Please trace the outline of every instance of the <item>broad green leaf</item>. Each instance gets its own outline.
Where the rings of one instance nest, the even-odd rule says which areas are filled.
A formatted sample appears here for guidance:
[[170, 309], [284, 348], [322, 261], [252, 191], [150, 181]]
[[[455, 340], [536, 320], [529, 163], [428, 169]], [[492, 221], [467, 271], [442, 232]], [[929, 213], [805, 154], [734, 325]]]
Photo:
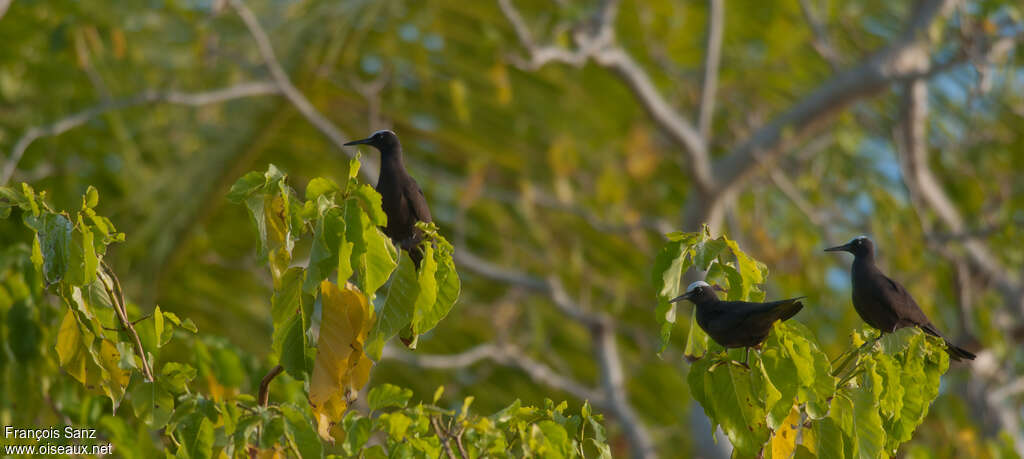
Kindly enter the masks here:
[[[691, 375], [689, 379], [694, 397], [702, 406], [714, 425], [720, 425], [740, 457], [754, 457], [769, 438], [769, 433], [766, 423], [766, 415], [760, 395], [755, 390], [750, 370], [744, 369], [732, 364], [695, 363], [691, 368]], [[697, 378], [704, 380], [694, 384]], [[703, 359], [698, 362], [705, 362], [711, 359]], [[698, 394], [696, 385], [702, 393]]]
[[290, 440], [293, 442], [293, 447], [297, 449], [303, 459], [317, 459], [323, 457], [324, 453], [322, 443], [318, 437], [316, 432], [313, 428], [311, 422], [303, 413], [303, 411], [290, 404], [284, 404], [279, 407], [284, 415], [286, 431]]
[[231, 187], [227, 195], [227, 199], [235, 203], [241, 203], [247, 200], [247, 198], [257, 191], [261, 189], [266, 185], [267, 181], [263, 173], [255, 171], [251, 171], [238, 179]]
[[137, 418], [154, 430], [162, 428], [167, 424], [174, 408], [174, 397], [162, 384], [139, 381], [132, 390], [130, 395], [133, 412]]
[[25, 215], [26, 224], [35, 231], [42, 260], [42, 267], [45, 283], [51, 284], [62, 280], [67, 272], [71, 261], [71, 246], [73, 225], [65, 216], [58, 214], [45, 213], [40, 217]]
[[190, 421], [186, 423], [180, 437], [181, 441], [181, 445], [177, 452], [178, 457], [193, 459], [210, 459], [213, 455], [213, 448], [215, 439], [213, 423], [206, 417], [195, 413]]
[[[277, 331], [294, 317], [301, 316], [303, 312], [301, 303], [302, 289], [306, 273], [302, 268], [292, 267], [285, 272], [273, 294], [271, 302], [271, 316], [275, 330], [274, 334], [275, 338], [274, 342], [280, 344], [276, 336], [284, 334]], [[280, 348], [275, 344], [275, 351]]]
[[708, 270], [713, 260], [714, 262], [718, 255], [727, 245], [723, 237], [719, 239], [708, 240], [696, 243], [693, 250], [694, 266], [703, 271]]
[[672, 241], [661, 249], [656, 257], [653, 270], [653, 280], [657, 296], [657, 303], [655, 315], [660, 327], [659, 335], [660, 339], [659, 355], [666, 349], [671, 337], [671, 333], [676, 321], [678, 304], [668, 302], [678, 296], [681, 292], [682, 275], [692, 262], [684, 249], [684, 241]]
[[163, 367], [160, 374], [159, 382], [165, 386], [171, 393], [181, 393], [187, 391], [187, 384], [196, 377], [197, 370], [190, 365], [176, 362], [166, 362]]
[[86, 193], [83, 197], [83, 208], [93, 208], [98, 205], [99, 197], [98, 190], [94, 186], [90, 185], [87, 189]]
[[423, 255], [417, 275], [418, 292], [416, 296], [411, 324], [414, 336], [421, 334], [437, 323], [440, 319], [441, 311], [433, 311], [433, 307], [437, 302], [437, 284], [435, 276], [437, 269], [437, 262], [434, 256], [434, 249], [428, 244], [422, 244]]
[[687, 335], [686, 345], [684, 349], [684, 356], [691, 361], [702, 358], [707, 353], [709, 346], [710, 338], [698, 324], [696, 318], [696, 309], [694, 306], [691, 310], [691, 317], [688, 336]]
[[387, 226], [387, 217], [382, 208], [382, 197], [377, 191], [368, 185], [361, 184], [350, 191], [356, 200], [373, 225], [380, 227]]
[[382, 305], [377, 312], [377, 319], [367, 338], [366, 349], [367, 354], [374, 360], [379, 361], [385, 343], [399, 332], [409, 326], [412, 321], [419, 292], [418, 274], [414, 265], [409, 257], [403, 252], [400, 256], [398, 267], [392, 279], [387, 295]]
[[320, 282], [328, 277], [333, 270], [339, 267], [338, 260], [340, 245], [346, 243], [346, 225], [342, 208], [331, 208], [325, 210], [316, 221], [308, 268], [308, 274], [303, 285], [303, 292], [313, 294]]
[[341, 190], [337, 183], [328, 178], [321, 177], [317, 177], [310, 180], [307, 185], [306, 190], [305, 197], [307, 201], [317, 201], [320, 196], [328, 195], [337, 192]]
[[412, 390], [385, 383], [377, 386], [370, 390], [367, 400], [370, 409], [376, 411], [388, 407], [405, 407], [413, 394]]
[[353, 244], [351, 256], [351, 266], [358, 275], [357, 281], [362, 291], [372, 297], [375, 293], [387, 280], [396, 267], [398, 254], [391, 241], [371, 221], [358, 205], [352, 205], [350, 200], [345, 208], [346, 239]]
[[817, 346], [813, 334], [803, 325], [795, 321], [775, 322], [772, 334], [778, 338], [778, 344], [785, 352], [783, 356], [793, 363], [799, 383], [797, 393], [799, 403], [807, 403], [806, 409], [809, 416], [816, 419], [820, 419], [826, 415], [829, 402], [835, 391], [835, 380], [831, 375], [832, 368], [828, 358]]
[[346, 434], [344, 442], [342, 446], [344, 451], [348, 456], [352, 457], [356, 456], [368, 440], [371, 433], [372, 423], [370, 419], [361, 416], [354, 412], [346, 416], [343, 423], [343, 427]]
[[[767, 273], [767, 268], [761, 263], [753, 259], [740, 249], [735, 241], [724, 238], [726, 245], [729, 247], [736, 259], [738, 271], [742, 278], [741, 291], [741, 299], [748, 301], [764, 301], [764, 292], [757, 286], [765, 281]], [[729, 289], [736, 288], [732, 284]]]

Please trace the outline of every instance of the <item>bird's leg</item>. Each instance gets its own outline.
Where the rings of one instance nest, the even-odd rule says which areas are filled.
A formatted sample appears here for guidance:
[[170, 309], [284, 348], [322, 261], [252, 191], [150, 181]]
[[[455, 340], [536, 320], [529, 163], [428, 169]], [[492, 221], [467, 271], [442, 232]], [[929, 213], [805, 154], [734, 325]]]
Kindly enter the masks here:
[[743, 362], [742, 363], [742, 367], [743, 367], [749, 370], [749, 357], [750, 347], [746, 347], [745, 350], [745, 357]]

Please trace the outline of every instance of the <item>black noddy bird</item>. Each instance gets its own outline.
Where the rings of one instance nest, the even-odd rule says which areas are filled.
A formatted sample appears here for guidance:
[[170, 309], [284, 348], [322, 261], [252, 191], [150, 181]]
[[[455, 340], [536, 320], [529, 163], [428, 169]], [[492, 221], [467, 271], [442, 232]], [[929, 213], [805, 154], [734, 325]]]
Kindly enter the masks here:
[[763, 303], [720, 300], [714, 290], [725, 291], [717, 285], [713, 287], [704, 281], [698, 281], [689, 285], [684, 294], [669, 301], [689, 300], [697, 307], [696, 316], [698, 325], [716, 342], [726, 348], [746, 347], [745, 358], [742, 365], [749, 368], [748, 363], [750, 347], [757, 346], [766, 339], [775, 321], [780, 320], [785, 321], [792, 317], [802, 309], [801, 297]]
[[397, 135], [389, 130], [379, 130], [367, 138], [349, 142], [343, 145], [348, 146], [366, 144], [374, 147], [381, 153], [380, 172], [375, 190], [382, 196], [382, 206], [387, 218], [387, 225], [383, 231], [397, 245], [407, 251], [417, 268], [423, 254], [418, 248], [424, 233], [415, 227], [416, 222], [431, 222], [432, 218], [427, 202], [421, 188], [405, 168], [402, 151]]
[[867, 324], [883, 333], [888, 333], [904, 327], [917, 326], [925, 332], [944, 340], [949, 354], [956, 362], [963, 359], [974, 360], [974, 354], [953, 344], [936, 328], [903, 286], [885, 275], [875, 266], [874, 245], [869, 237], [860, 236], [843, 245], [824, 249], [828, 252], [844, 251], [855, 255], [851, 271], [853, 305], [858, 314]]

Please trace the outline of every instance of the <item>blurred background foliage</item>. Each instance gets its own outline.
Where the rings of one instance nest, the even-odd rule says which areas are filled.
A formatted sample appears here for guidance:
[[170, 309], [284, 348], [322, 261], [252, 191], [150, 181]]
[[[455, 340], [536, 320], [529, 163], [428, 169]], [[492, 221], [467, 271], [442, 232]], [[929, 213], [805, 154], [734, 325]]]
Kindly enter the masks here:
[[[667, 231], [700, 228], [686, 208], [702, 201], [684, 147], [650, 117], [637, 93], [614, 71], [590, 60], [579, 66], [554, 62], [534, 68], [506, 10], [493, 1], [277, 0], [251, 3], [292, 83], [348, 138], [360, 138], [375, 129], [392, 128], [403, 141], [407, 166], [423, 188], [442, 232], [455, 244], [464, 293], [446, 321], [420, 339], [419, 358], [396, 352], [375, 369], [371, 380], [409, 387], [423, 400], [441, 383], [455, 401], [471, 394], [481, 412], [495, 412], [517, 398], [536, 406], [546, 398], [583, 400], [503, 357], [430, 370], [428, 356], [460, 353], [488, 343], [512, 343], [521, 355], [600, 394], [610, 388], [598, 333], [586, 321], [568, 320], [560, 311], [561, 292], [586, 312], [613, 318], [615, 359], [621, 363], [627, 403], [661, 456], [728, 455], [727, 441], [712, 442], [708, 424], [685, 384], [688, 368], [678, 339], [659, 359], [650, 268]], [[270, 277], [255, 254], [256, 236], [242, 206], [229, 205], [224, 194], [237, 177], [273, 162], [300, 184], [315, 176], [345, 177], [349, 159], [276, 90], [211, 103], [141, 102], [147, 90], [195, 94], [273, 80], [247, 28], [226, 1], [15, 0], [0, 20], [0, 177], [48, 191], [56, 208], [74, 208], [89, 184], [104, 196], [100, 208], [129, 238], [106, 255], [141, 312], [159, 307], [195, 321], [202, 335], [217, 335], [197, 350], [210, 357], [203, 373], [211, 386], [253, 393], [270, 347]], [[1024, 260], [1024, 96], [1023, 8], [1015, 1], [942, 2], [943, 11], [923, 28], [934, 70], [927, 72], [927, 165], [965, 225], [953, 230], [907, 189], [898, 132], [908, 88], [898, 79], [823, 111], [813, 132], [792, 125], [782, 131], [801, 135], [779, 147], [780, 157], [716, 203], [722, 217], [710, 223], [771, 269], [767, 297], [806, 295], [808, 307], [795, 319], [811, 327], [830, 356], [838, 355], [853, 328], [864, 326], [849, 303], [848, 259], [820, 251], [864, 232], [875, 238], [883, 268], [904, 284], [943, 331], [981, 356], [974, 365], [952, 365], [929, 417], [901, 453], [916, 457], [996, 457], [1024, 453], [1021, 403], [1024, 398], [1024, 293], [1005, 288], [965, 256], [967, 239], [983, 244], [1018, 289]], [[788, 0], [779, 2], [737, 0], [724, 2], [721, 66], [705, 146], [712, 161], [721, 158], [824, 84], [898, 38], [924, 2]], [[702, 96], [710, 1], [624, 1], [616, 7], [614, 37], [683, 119], [695, 119]], [[599, 1], [510, 1], [537, 43], [574, 48], [573, 36], [591, 20]], [[6, 332], [4, 354], [15, 374], [30, 375], [29, 360], [52, 350], [52, 336], [35, 337], [40, 348], [25, 351], [9, 330], [42, 317], [0, 294]], [[613, 455], [636, 453], [621, 416], [591, 399], [596, 411], [607, 413]], [[12, 250], [31, 233], [15, 220], [0, 221], [0, 250]], [[46, 132], [50, 124], [97, 106], [103, 110], [66, 132]], [[8, 400], [5, 418], [49, 420], [50, 414], [13, 414]], [[37, 136], [15, 163], [10, 160], [26, 136]], [[21, 383], [7, 377], [5, 397]]]

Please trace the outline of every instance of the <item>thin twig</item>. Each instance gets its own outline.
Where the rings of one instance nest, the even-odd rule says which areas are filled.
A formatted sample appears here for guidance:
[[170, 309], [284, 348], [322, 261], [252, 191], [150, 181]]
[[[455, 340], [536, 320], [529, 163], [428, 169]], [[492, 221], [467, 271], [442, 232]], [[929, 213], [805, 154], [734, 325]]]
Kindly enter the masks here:
[[[269, 38], [256, 16], [243, 0], [228, 0], [243, 22], [256, 43], [259, 52], [264, 63], [278, 87], [291, 104], [339, 150], [350, 157], [354, 157], [354, 150], [342, 148], [348, 140], [346, 136], [329, 120], [321, 114], [303, 94], [294, 86], [277, 57]], [[375, 160], [365, 156], [360, 159], [365, 167], [360, 167], [360, 171], [369, 181], [375, 181], [376, 177], [371, 175], [378, 170]]]
[[449, 439], [444, 435], [442, 433], [441, 428], [435, 416], [431, 416], [431, 423], [435, 432], [443, 447], [449, 459], [455, 459], [455, 456], [448, 443]]
[[43, 137], [56, 136], [82, 125], [91, 120], [108, 112], [154, 103], [165, 103], [195, 107], [223, 102], [228, 100], [251, 96], [275, 94], [279, 92], [275, 84], [267, 82], [248, 82], [224, 88], [196, 93], [173, 91], [147, 90], [130, 97], [105, 102], [73, 114], [47, 125], [32, 127], [25, 131], [15, 144], [0, 175], [0, 185], [7, 184], [28, 147], [35, 141]]
[[471, 457], [468, 453], [463, 444], [462, 439], [462, 435], [466, 432], [466, 427], [464, 426], [459, 429], [458, 433], [454, 436], [456, 440], [456, 444], [459, 450], [461, 457], [465, 459], [469, 459]]
[[124, 328], [132, 337], [136, 353], [139, 357], [142, 363], [142, 369], [144, 377], [150, 382], [155, 381], [150, 365], [141, 341], [132, 321], [128, 317], [122, 289], [119, 280], [116, 275], [106, 262], [101, 261], [101, 265], [103, 272], [113, 285], [111, 286], [103, 276], [99, 277]]
[[283, 367], [281, 365], [277, 365], [269, 371], [262, 379], [259, 387], [258, 398], [258, 402], [260, 406], [265, 407], [268, 405], [269, 399], [269, 386], [272, 380], [283, 371]]

